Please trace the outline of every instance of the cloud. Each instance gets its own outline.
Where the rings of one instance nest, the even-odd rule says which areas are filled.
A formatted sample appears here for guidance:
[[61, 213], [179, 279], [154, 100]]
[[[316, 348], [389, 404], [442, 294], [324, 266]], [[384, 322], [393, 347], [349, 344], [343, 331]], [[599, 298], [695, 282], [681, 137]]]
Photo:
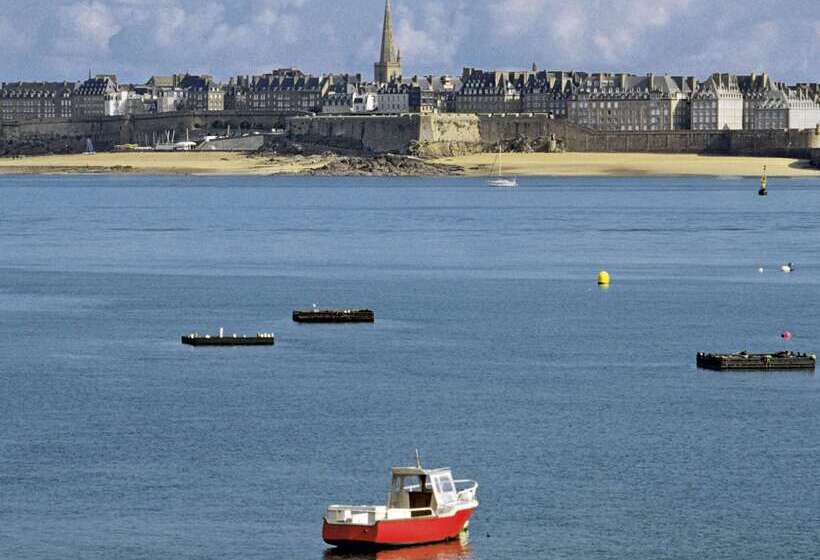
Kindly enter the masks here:
[[[738, 0], [515, 0], [393, 0], [397, 42], [401, 47], [405, 74], [455, 72], [462, 66], [525, 68], [535, 61], [541, 68], [684, 73], [705, 77], [715, 71], [747, 71], [766, 69], [777, 79], [816, 82], [820, 55], [820, 21], [815, 14], [818, 0], [790, 0], [788, 10], [773, 2]], [[1, 0], [0, 31], [8, 57], [0, 57], [0, 81], [24, 79], [81, 79], [88, 70], [115, 72], [126, 80], [141, 81], [156, 73], [208, 71], [221, 78], [282, 66], [296, 66], [313, 73], [347, 71], [369, 73], [378, 56], [383, 0], [128, 0]]]
[[582, 6], [578, 4], [570, 4], [558, 7], [555, 13], [555, 17], [550, 19], [549, 28], [552, 35], [557, 43], [558, 48], [566, 52], [571, 51], [578, 52], [580, 45], [585, 42], [587, 25], [586, 14]]
[[404, 59], [412, 62], [420, 67], [432, 69], [438, 67], [451, 65], [455, 61], [469, 26], [469, 19], [467, 15], [466, 4], [460, 0], [450, 0], [446, 3], [434, 0], [416, 1], [410, 8], [406, 2], [396, 7], [394, 18], [395, 39]]
[[58, 39], [59, 48], [67, 54], [93, 51], [102, 52], [107, 52], [109, 48], [109, 40], [122, 29], [110, 7], [97, 0], [77, 2], [58, 8], [60, 27]]
[[560, 0], [508, 0], [489, 6], [488, 13], [493, 24], [492, 33], [500, 43], [514, 42], [539, 45], [541, 53], [560, 52], [563, 58], [571, 62], [580, 62], [594, 57], [603, 62], [612, 63], [620, 62], [630, 57], [635, 50], [644, 46], [644, 40], [649, 35], [663, 30], [670, 26], [675, 18], [682, 16], [689, 7], [691, 0], [630, 0], [603, 5], [597, 0], [578, 0], [571, 2]]
[[492, 4], [488, 9], [493, 22], [493, 32], [500, 37], [513, 37], [529, 30], [535, 25], [544, 14], [548, 4], [547, 0], [508, 0]]
[[22, 33], [16, 28], [12, 19], [4, 15], [0, 15], [0, 35], [4, 42], [4, 50], [12, 53], [30, 48], [31, 44], [31, 35], [27, 33]]

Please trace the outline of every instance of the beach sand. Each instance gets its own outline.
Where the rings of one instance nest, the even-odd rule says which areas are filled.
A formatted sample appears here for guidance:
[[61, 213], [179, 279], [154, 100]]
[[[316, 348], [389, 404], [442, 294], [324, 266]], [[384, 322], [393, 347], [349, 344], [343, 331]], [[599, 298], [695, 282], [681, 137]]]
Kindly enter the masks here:
[[[686, 175], [719, 176], [760, 176], [765, 164], [770, 176], [789, 177], [811, 176], [820, 177], [820, 170], [810, 167], [807, 161], [784, 158], [739, 157], [684, 154], [600, 153], [559, 153], [555, 154], [537, 153], [517, 154], [507, 154], [502, 157], [503, 174], [515, 176], [663, 176]], [[490, 175], [497, 154], [486, 153], [442, 159], [434, 161], [462, 167], [467, 175]]]
[[0, 158], [0, 174], [63, 174], [86, 173], [122, 173], [152, 175], [246, 175], [301, 174], [329, 163], [329, 158], [322, 156], [266, 156], [240, 153], [186, 152], [103, 152], [92, 155], [57, 155], [14, 158]]
[[[254, 154], [199, 152], [120, 152], [89, 155], [62, 155], [9, 158], [0, 158], [0, 174], [26, 174], [125, 173], [151, 175], [256, 175], [303, 174], [328, 164], [334, 158], [326, 156], [267, 156]], [[782, 158], [731, 157], [674, 154], [598, 153], [522, 154], [516, 153], [503, 155], [504, 174], [519, 176], [643, 176], [695, 175], [718, 176], [759, 176], [765, 164], [771, 177], [820, 177], [820, 170], [810, 167], [806, 161]], [[466, 174], [477, 176], [490, 174], [496, 155], [489, 153], [433, 160], [431, 163], [452, 165], [463, 168]]]

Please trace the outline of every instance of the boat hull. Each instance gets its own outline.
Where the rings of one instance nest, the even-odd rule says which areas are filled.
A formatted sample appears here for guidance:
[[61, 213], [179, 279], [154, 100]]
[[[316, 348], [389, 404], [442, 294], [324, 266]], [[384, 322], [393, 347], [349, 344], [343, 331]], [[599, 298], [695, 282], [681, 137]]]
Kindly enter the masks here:
[[275, 346], [275, 337], [209, 337], [211, 338], [202, 337], [182, 336], [181, 340], [182, 344], [195, 347], [221, 347], [244, 346]]
[[454, 515], [446, 517], [433, 517], [380, 521], [373, 525], [331, 524], [324, 520], [323, 539], [327, 544], [343, 548], [357, 548], [374, 549], [419, 545], [441, 542], [457, 538], [466, 526], [475, 508], [458, 510]]
[[699, 353], [696, 358], [697, 368], [721, 371], [734, 370], [742, 371], [746, 370], [769, 371], [812, 370], [816, 369], [816, 359], [813, 355], [788, 353], [761, 354], [709, 354]]
[[293, 321], [299, 323], [375, 323], [375, 315], [373, 311], [369, 310], [330, 310], [308, 311], [297, 311], [293, 311]]
[[488, 181], [488, 186], [496, 188], [512, 188], [517, 186], [517, 181], [508, 179], [494, 179]]

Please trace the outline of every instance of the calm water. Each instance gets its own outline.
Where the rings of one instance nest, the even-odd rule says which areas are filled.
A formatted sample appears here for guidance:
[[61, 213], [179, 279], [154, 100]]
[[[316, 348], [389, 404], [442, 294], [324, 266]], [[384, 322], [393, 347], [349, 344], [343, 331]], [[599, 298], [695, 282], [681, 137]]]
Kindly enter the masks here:
[[[514, 191], [491, 191], [478, 180], [411, 179], [0, 177], [0, 558], [19, 559], [334, 559], [320, 540], [322, 513], [328, 503], [385, 501], [390, 465], [410, 462], [416, 446], [429, 466], [452, 466], [457, 477], [478, 479], [480, 506], [467, 543], [381, 554], [378, 559], [450, 559], [816, 558], [820, 549], [820, 492], [816, 477], [820, 451], [820, 382], [807, 374], [725, 374], [696, 372], [693, 355], [700, 350], [782, 349], [779, 333], [789, 328], [794, 349], [820, 351], [820, 180], [773, 180], [768, 200], [756, 197], [756, 179], [531, 179]], [[282, 342], [274, 349], [193, 350], [179, 345], [178, 336], [195, 329], [214, 333], [221, 325], [229, 332], [275, 331]], [[313, 304], [373, 307], [379, 320], [375, 326], [299, 327], [290, 322], [290, 311]], [[600, 268], [611, 271], [614, 285], [605, 292], [594, 285]], [[786, 260], [797, 264], [791, 276], [775, 271]]]

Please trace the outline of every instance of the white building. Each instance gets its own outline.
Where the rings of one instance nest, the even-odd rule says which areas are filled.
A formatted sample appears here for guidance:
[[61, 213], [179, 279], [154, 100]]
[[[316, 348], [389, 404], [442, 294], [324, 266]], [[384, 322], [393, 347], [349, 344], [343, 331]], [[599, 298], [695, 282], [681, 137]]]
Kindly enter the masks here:
[[393, 82], [381, 88], [376, 94], [376, 112], [384, 114], [401, 114], [410, 112], [410, 95], [409, 88], [404, 84]]
[[185, 98], [185, 90], [179, 87], [172, 87], [170, 88], [159, 88], [156, 92], [156, 112], [161, 113], [176, 112], [183, 103]]
[[743, 117], [744, 101], [743, 96], [738, 84], [737, 76], [726, 74], [714, 74], [711, 78], [702, 84], [698, 90], [693, 93], [691, 104], [691, 130], [742, 130], [744, 123]]
[[806, 129], [813, 129], [820, 124], [820, 104], [813, 98], [795, 91], [791, 90], [787, 98], [788, 110], [788, 128], [801, 130]]

